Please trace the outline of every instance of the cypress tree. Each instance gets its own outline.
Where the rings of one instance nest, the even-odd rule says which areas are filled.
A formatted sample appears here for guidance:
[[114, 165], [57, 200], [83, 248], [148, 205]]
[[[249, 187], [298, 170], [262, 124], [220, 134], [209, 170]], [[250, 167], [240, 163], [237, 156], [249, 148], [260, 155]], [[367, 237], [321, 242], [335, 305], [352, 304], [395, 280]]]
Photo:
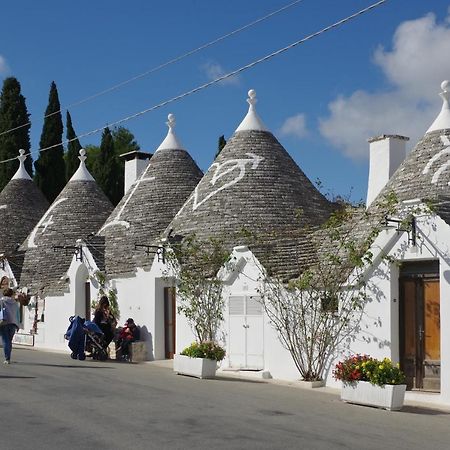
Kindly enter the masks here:
[[219, 137], [218, 143], [218, 147], [217, 151], [215, 155], [215, 159], [219, 155], [221, 151], [226, 144], [226, 139], [225, 141], [224, 135], [223, 135]]
[[[25, 101], [25, 97], [21, 93], [21, 87], [19, 81], [13, 77], [4, 79], [2, 91], [0, 96], [0, 161], [18, 156], [19, 149], [24, 149], [27, 154], [30, 150], [30, 140], [29, 133], [30, 129], [29, 118]], [[18, 161], [11, 162], [0, 164], [0, 191], [8, 183], [18, 168]], [[25, 166], [31, 177], [32, 175], [32, 160], [30, 155], [25, 162]], [[5, 134], [2, 133], [17, 127], [21, 127]]]
[[73, 128], [71, 116], [68, 110], [66, 116], [66, 136], [68, 141], [69, 141], [65, 158], [66, 176], [66, 180], [69, 181], [72, 176], [78, 168], [80, 163], [79, 156], [79, 152], [82, 147], [79, 141]]
[[49, 96], [49, 102], [45, 114], [43, 129], [39, 145], [41, 149], [53, 146], [55, 146], [40, 153], [38, 159], [35, 163], [35, 181], [37, 185], [42, 191], [51, 204], [65, 186], [66, 176], [64, 158], [64, 149], [61, 143], [63, 136], [63, 125], [57, 88], [54, 80], [51, 84]]
[[126, 153], [133, 151], [140, 151], [140, 146], [136, 141], [134, 136], [127, 128], [123, 127], [118, 127], [112, 130], [112, 134], [114, 143], [114, 148], [119, 166], [118, 183], [118, 194], [121, 199], [124, 193], [124, 184], [125, 162], [123, 158], [120, 158], [120, 155]]
[[115, 152], [113, 136], [109, 128], [106, 126], [102, 134], [100, 149], [100, 153], [98, 157], [96, 171], [95, 169], [96, 181], [106, 195], [114, 205], [117, 205], [121, 197], [121, 192], [118, 181], [120, 170], [120, 166], [118, 158]]

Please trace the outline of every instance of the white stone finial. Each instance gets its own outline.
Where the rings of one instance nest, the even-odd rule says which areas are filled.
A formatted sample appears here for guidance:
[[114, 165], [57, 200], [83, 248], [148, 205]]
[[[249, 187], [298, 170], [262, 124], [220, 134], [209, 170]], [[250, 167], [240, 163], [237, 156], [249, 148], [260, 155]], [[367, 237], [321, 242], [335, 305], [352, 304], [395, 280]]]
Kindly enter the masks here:
[[31, 180], [31, 178], [25, 168], [24, 163], [27, 157], [26, 153], [24, 149], [20, 149], [19, 151], [19, 155], [17, 158], [19, 161], [19, 167], [18, 169], [12, 178], [13, 179], [24, 179]]
[[263, 131], [267, 131], [267, 129], [258, 115], [256, 111], [255, 104], [257, 103], [256, 92], [253, 88], [248, 91], [248, 97], [247, 102], [249, 105], [249, 109], [247, 114], [241, 123], [236, 130], [236, 131], [254, 130]]
[[168, 116], [168, 122], [166, 122], [166, 123], [169, 128], [169, 130], [173, 130], [174, 126], [175, 128], [176, 122], [175, 115], [171, 113], [169, 113]]
[[178, 149], [182, 150], [184, 149], [174, 132], [174, 128], [176, 124], [175, 114], [170, 113], [168, 116], [168, 120], [166, 123], [169, 129], [166, 137], [157, 149], [156, 151], [167, 149], [173, 149], [171, 150]]
[[24, 149], [20, 149], [19, 152], [18, 160], [23, 164], [27, 157], [28, 156], [24, 154], [26, 153]]
[[79, 157], [80, 163], [79, 167], [75, 173], [73, 175], [69, 181], [95, 181], [94, 179], [88, 170], [85, 164], [85, 162], [87, 158], [85, 149], [81, 148], [79, 152]]
[[434, 131], [446, 129], [450, 129], [450, 103], [449, 105], [450, 97], [450, 81], [445, 80], [441, 84], [441, 88], [443, 90], [439, 94], [443, 101], [442, 109], [437, 117], [430, 127], [427, 131], [427, 133]]
[[79, 154], [81, 156], [77, 157], [80, 159], [81, 163], [83, 163], [84, 165], [86, 158], [87, 160], [86, 153], [85, 149], [81, 148], [83, 149], [80, 149]]
[[249, 99], [248, 97], [247, 101], [251, 107], [255, 105], [257, 103], [256, 92], [254, 89], [250, 89], [248, 92]]

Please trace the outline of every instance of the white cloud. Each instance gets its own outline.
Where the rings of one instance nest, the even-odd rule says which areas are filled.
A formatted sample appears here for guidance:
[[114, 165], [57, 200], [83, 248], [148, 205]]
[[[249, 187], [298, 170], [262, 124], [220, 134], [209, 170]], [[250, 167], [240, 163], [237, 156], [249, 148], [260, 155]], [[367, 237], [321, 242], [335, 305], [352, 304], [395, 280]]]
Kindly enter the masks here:
[[[219, 63], [210, 61], [202, 66], [203, 71], [205, 72], [209, 80], [213, 80], [218, 78], [226, 74], [227, 72]], [[219, 82], [224, 85], [232, 85], [237, 86], [240, 84], [240, 80], [238, 76], [234, 76], [225, 79]]]
[[376, 92], [357, 91], [349, 96], [340, 96], [329, 104], [330, 115], [319, 120], [320, 131], [332, 144], [352, 159], [362, 159], [368, 156], [367, 138], [382, 134], [402, 134], [410, 137], [413, 144], [422, 136], [440, 111], [441, 101], [438, 96], [441, 81], [450, 77], [450, 59], [446, 55], [450, 55], [450, 21], [438, 23], [434, 14], [428, 14], [422, 18], [405, 22], [399, 25], [394, 35], [391, 52], [380, 47], [374, 52], [374, 63], [380, 67], [391, 85], [390, 91]]
[[306, 126], [306, 121], [305, 114], [301, 113], [297, 114], [287, 118], [284, 122], [280, 129], [280, 134], [284, 136], [291, 136], [299, 138], [305, 137], [308, 133]]
[[0, 75], [7, 75], [10, 71], [10, 69], [5, 58], [1, 55], [0, 56]]

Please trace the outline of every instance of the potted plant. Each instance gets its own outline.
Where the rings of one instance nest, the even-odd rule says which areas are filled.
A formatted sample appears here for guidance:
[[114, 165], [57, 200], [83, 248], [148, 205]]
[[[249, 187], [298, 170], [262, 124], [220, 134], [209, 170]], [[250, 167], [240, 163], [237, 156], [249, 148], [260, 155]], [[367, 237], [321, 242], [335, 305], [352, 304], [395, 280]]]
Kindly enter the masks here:
[[213, 342], [207, 342], [199, 343], [195, 342], [186, 348], [179, 354], [174, 354], [174, 371], [180, 374], [188, 375], [200, 378], [211, 378], [215, 376], [217, 366], [217, 362], [222, 361], [225, 356], [225, 350], [217, 344]]
[[219, 239], [199, 240], [192, 234], [172, 246], [172, 251], [167, 253], [167, 263], [170, 274], [177, 279], [177, 312], [184, 315], [197, 341], [179, 353], [174, 355], [174, 371], [180, 374], [189, 375], [201, 378], [214, 377], [217, 366], [217, 362], [222, 361], [225, 356], [225, 351], [218, 343], [218, 335], [223, 318], [224, 303], [223, 290], [223, 283], [219, 271], [222, 266], [232, 264], [229, 259], [229, 253]]
[[334, 379], [342, 381], [341, 399], [346, 402], [378, 407], [390, 410], [400, 410], [403, 406], [406, 387], [404, 374], [400, 369], [398, 365], [394, 365], [390, 359], [386, 358], [379, 360], [366, 355], [353, 355], [337, 363], [333, 373]]

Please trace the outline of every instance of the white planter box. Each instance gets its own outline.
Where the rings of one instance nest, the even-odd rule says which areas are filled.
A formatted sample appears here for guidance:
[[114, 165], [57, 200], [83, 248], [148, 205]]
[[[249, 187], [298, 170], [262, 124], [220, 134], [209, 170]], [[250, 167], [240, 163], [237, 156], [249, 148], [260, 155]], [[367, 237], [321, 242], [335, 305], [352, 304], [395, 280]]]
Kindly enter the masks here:
[[403, 407], [406, 385], [387, 385], [379, 386], [363, 381], [351, 383], [342, 383], [341, 399], [346, 402], [383, 408], [389, 410], [399, 410]]
[[199, 378], [212, 378], [215, 376], [217, 365], [217, 361], [204, 358], [192, 358], [183, 355], [175, 354], [174, 356], [173, 367], [174, 371], [179, 374], [187, 375]]

